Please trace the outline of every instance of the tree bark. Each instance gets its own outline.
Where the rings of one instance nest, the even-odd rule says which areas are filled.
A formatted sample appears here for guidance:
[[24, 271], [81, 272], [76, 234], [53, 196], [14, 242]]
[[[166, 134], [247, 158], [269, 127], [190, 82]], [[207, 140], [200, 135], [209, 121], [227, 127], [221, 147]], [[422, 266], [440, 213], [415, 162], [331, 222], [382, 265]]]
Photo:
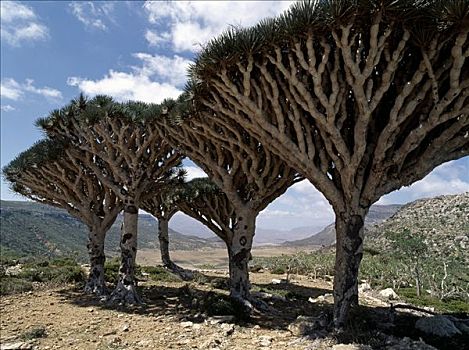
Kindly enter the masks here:
[[105, 261], [104, 246], [105, 233], [97, 228], [90, 228], [88, 239], [88, 245], [87, 245], [90, 261], [90, 269], [88, 279], [84, 289], [86, 293], [94, 294], [101, 296], [106, 294], [106, 288], [104, 274], [104, 265]]
[[238, 223], [234, 230], [233, 238], [231, 242], [227, 242], [229, 261], [230, 289], [230, 297], [235, 303], [240, 305], [243, 309], [242, 311], [249, 313], [253, 307], [251, 303], [250, 286], [248, 264], [252, 258], [251, 253], [253, 238], [255, 231], [255, 224], [256, 214], [248, 211], [238, 216]]
[[364, 218], [367, 211], [359, 210], [349, 210], [336, 216], [336, 250], [335, 273], [333, 295], [334, 293], [334, 325], [336, 329], [343, 329], [347, 320], [350, 307], [358, 304], [358, 277], [359, 267], [363, 254], [363, 240]]
[[159, 240], [161, 257], [163, 265], [168, 268], [172, 268], [173, 264], [170, 258], [169, 249], [169, 236], [168, 232], [169, 228], [169, 222], [166, 218], [158, 217], [158, 238]]
[[136, 263], [137, 241], [138, 211], [137, 207], [135, 205], [126, 203], [124, 207], [124, 221], [122, 226], [120, 246], [121, 250], [121, 263], [119, 271], [118, 283], [110, 298], [110, 302], [124, 304], [140, 304], [142, 301], [139, 296], [136, 289], [135, 268]]

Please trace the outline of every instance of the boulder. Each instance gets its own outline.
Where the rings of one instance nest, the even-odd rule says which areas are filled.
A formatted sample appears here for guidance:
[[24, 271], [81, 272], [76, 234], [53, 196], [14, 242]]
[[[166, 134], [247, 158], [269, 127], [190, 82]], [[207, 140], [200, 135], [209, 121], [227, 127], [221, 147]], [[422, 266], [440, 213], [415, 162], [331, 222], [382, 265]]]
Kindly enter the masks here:
[[319, 296], [316, 298], [309, 298], [308, 301], [312, 303], [333, 303], [333, 295], [330, 293], [326, 293], [326, 294]]
[[388, 288], [381, 290], [379, 293], [380, 296], [388, 300], [394, 300], [399, 299], [399, 297], [395, 291], [391, 288]]
[[0, 347], [1, 350], [23, 350], [32, 349], [33, 347], [32, 345], [26, 342], [14, 342], [16, 343], [11, 343], [1, 344]]
[[460, 335], [461, 332], [455, 325], [451, 320], [444, 316], [440, 315], [436, 315], [434, 316], [421, 318], [416, 322], [415, 327], [419, 330], [427, 334], [442, 337], [451, 337], [455, 335]]
[[287, 284], [288, 282], [288, 280], [284, 279], [272, 279], [271, 283], [274, 284]]
[[327, 318], [323, 317], [298, 316], [296, 320], [288, 326], [288, 330], [295, 336], [302, 336], [310, 334], [319, 329], [325, 328], [327, 325]]
[[358, 291], [362, 293], [363, 292], [370, 291], [371, 289], [371, 287], [369, 283], [365, 282], [364, 282], [360, 284], [358, 288]]

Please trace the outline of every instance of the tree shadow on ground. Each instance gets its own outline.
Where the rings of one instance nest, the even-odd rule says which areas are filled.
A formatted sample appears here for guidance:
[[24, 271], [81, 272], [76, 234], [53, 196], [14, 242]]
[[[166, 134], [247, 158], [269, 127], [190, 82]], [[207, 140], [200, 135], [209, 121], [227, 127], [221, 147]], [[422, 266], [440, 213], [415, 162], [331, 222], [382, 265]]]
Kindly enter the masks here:
[[[279, 330], [288, 330], [299, 316], [303, 316], [326, 320], [326, 325], [303, 335], [312, 340], [317, 338], [334, 337], [339, 343], [355, 343], [368, 345], [375, 349], [386, 348], [390, 336], [407, 337], [416, 340], [422, 339], [427, 343], [439, 349], [462, 349], [469, 344], [469, 338], [465, 336], [446, 338], [430, 337], [414, 328], [419, 316], [405, 312], [391, 312], [390, 308], [359, 306], [352, 309], [347, 330], [341, 333], [335, 333], [331, 325], [333, 304], [327, 302], [321, 303], [309, 303], [307, 298], [327, 294], [330, 290], [314, 288], [291, 284], [253, 284], [254, 295], [261, 295], [264, 301], [278, 312], [254, 312], [250, 319], [236, 318], [233, 322], [242, 327], [252, 328], [256, 326], [262, 329]], [[59, 292], [64, 302], [71, 303], [81, 307], [90, 307], [113, 310], [123, 313], [140, 314], [151, 321], [160, 316], [170, 316], [181, 321], [191, 321], [195, 323], [201, 323], [213, 316], [233, 315], [237, 313], [229, 301], [227, 290], [220, 289], [225, 278], [207, 276], [203, 281], [187, 283], [153, 282], [139, 287], [139, 292], [146, 304], [134, 306], [110, 305], [99, 301], [96, 297], [84, 294], [80, 288], [65, 289]]]

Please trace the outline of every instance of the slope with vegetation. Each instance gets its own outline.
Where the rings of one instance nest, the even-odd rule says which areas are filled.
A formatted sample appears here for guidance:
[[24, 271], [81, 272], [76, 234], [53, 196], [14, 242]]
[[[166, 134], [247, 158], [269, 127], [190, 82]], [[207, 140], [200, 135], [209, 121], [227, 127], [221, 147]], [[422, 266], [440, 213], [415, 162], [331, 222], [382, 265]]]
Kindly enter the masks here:
[[[396, 214], [378, 225], [369, 227], [365, 241], [364, 257], [360, 270], [360, 279], [366, 280], [374, 288], [393, 288], [405, 300], [416, 304], [433, 306], [440, 310], [469, 312], [469, 273], [467, 269], [469, 258], [468, 244], [469, 240], [469, 193], [458, 194], [415, 201], [402, 207]], [[295, 255], [255, 259], [254, 264], [262, 266], [279, 273], [307, 274], [315, 278], [330, 278], [334, 273], [334, 249], [330, 247], [311, 253], [299, 253]]]
[[[20, 201], [1, 201], [0, 217], [1, 221], [1, 244], [2, 252], [7, 250], [22, 256], [32, 255], [49, 256], [75, 256], [84, 261], [87, 256], [86, 246], [87, 238], [87, 229], [85, 225], [71, 216], [64, 210], [32, 202]], [[212, 240], [186, 235], [170, 229], [170, 248], [180, 250], [194, 250], [213, 247], [221, 247], [220, 243]], [[149, 215], [141, 214], [139, 222], [139, 247], [143, 249], [154, 249], [159, 247], [157, 235], [157, 221]], [[106, 249], [107, 254], [114, 255], [118, 252], [119, 247], [120, 229], [122, 222], [122, 216], [118, 216], [116, 221], [107, 234]]]

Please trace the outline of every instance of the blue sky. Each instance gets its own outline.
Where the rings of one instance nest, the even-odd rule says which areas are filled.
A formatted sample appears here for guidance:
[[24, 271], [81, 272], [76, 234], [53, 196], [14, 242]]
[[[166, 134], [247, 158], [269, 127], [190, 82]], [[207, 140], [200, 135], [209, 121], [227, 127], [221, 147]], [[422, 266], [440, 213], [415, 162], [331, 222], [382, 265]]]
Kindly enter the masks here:
[[[177, 97], [184, 85], [186, 67], [202, 44], [231, 25], [250, 25], [267, 16], [273, 16], [288, 8], [289, 2], [224, 2], [167, 2], [67, 2], [63, 1], [47, 2], [38, 1], [26, 2], [1, 1], [1, 163], [2, 167], [41, 137], [41, 133], [33, 126], [36, 119], [65, 104], [81, 91], [90, 96], [100, 93], [109, 94], [120, 100], [136, 99], [148, 102], [159, 102], [166, 97]], [[267, 208], [257, 220], [260, 227], [286, 229], [305, 225], [323, 226], [333, 220], [332, 210], [325, 199], [306, 181], [294, 186]], [[469, 156], [457, 161], [442, 165], [424, 179], [409, 187], [385, 196], [380, 200], [380, 204], [403, 203], [424, 197], [469, 191]], [[7, 185], [2, 182], [0, 198], [10, 200], [22, 199], [9, 191]], [[187, 162], [190, 176], [197, 176], [203, 173], [192, 164]]]

